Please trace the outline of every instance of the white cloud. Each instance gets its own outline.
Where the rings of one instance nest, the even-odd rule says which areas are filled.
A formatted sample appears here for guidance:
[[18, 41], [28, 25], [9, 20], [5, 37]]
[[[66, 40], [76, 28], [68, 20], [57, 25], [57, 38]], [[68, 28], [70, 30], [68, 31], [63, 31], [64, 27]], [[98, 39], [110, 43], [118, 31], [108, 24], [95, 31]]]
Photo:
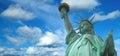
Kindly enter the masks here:
[[21, 48], [17, 49], [13, 48], [6, 48], [0, 47], [0, 49], [5, 49], [3, 50], [2, 51], [1, 53], [0, 51], [0, 56], [64, 56], [65, 50], [65, 48], [63, 47], [55, 47], [57, 48], [50, 47], [52, 48], [46, 47], [31, 47], [33, 46], [26, 48]]
[[25, 39], [19, 37], [15, 37], [9, 36], [7, 34], [6, 38], [9, 39], [7, 40], [13, 44], [17, 45], [18, 46], [24, 43], [25, 41], [26, 43]]
[[58, 8], [57, 4], [59, 3], [57, 3], [53, 0], [24, 0], [26, 1], [18, 0], [11, 0], [16, 3], [17, 3], [24, 8], [30, 10], [28, 11], [32, 11], [36, 16], [36, 19], [40, 19], [40, 21], [43, 21], [46, 25], [47, 26], [53, 26], [48, 28], [56, 28], [56, 29], [61, 27], [58, 26], [64, 27], [59, 15]]
[[[57, 10], [54, 8], [57, 8], [56, 5], [51, 5], [48, 3], [53, 3], [55, 1], [51, 0], [24, 0], [26, 1], [18, 0], [13, 0], [13, 1], [18, 3], [19, 4], [24, 7], [29, 8], [34, 11], [34, 10], [41, 10], [48, 13], [54, 13], [55, 11], [55, 14]], [[50, 10], [51, 8], [51, 12]], [[40, 11], [36, 11], [38, 12]]]
[[72, 10], [73, 9], [77, 9], [77, 10], [81, 9], [85, 9], [89, 10], [93, 9], [97, 6], [101, 4], [96, 1], [98, 0], [62, 0], [62, 4], [64, 2], [69, 4]]
[[117, 52], [117, 56], [120, 56], [120, 39], [116, 39], [115, 41], [114, 39], [115, 44], [115, 48]]
[[7, 35], [6, 38], [12, 43], [16, 45], [21, 45], [27, 42], [31, 42], [30, 43], [38, 41], [41, 36], [41, 29], [37, 27], [31, 27], [24, 25], [26, 26], [21, 26], [16, 29], [15, 32], [17, 33], [14, 33], [18, 35], [14, 35], [10, 34], [12, 35]]
[[101, 21], [109, 19], [115, 19], [119, 17], [120, 17], [120, 11], [118, 10], [116, 10], [112, 12], [107, 14], [108, 15], [104, 15], [100, 13], [96, 13], [92, 15], [94, 16], [95, 14], [95, 19], [94, 17], [93, 22]]
[[21, 9], [23, 8], [19, 5], [17, 4], [15, 5], [10, 5], [6, 10], [1, 13], [1, 16], [5, 17], [11, 20], [14, 20], [23, 21], [21, 20], [25, 21], [30, 20], [36, 17], [35, 16], [33, 13], [26, 11], [28, 10]]
[[16, 29], [18, 30], [16, 30], [19, 35], [26, 38], [30, 41], [34, 41], [33, 42], [38, 40], [41, 36], [41, 29], [37, 27], [31, 27], [24, 25], [26, 26], [22, 26], [18, 28]]
[[25, 55], [26, 48], [21, 48], [17, 49], [13, 48], [8, 48], [0, 47], [0, 48], [4, 49], [1, 53], [0, 51], [0, 56], [20, 56], [18, 55], [22, 56]]
[[64, 44], [64, 40], [59, 38], [64, 37], [66, 36], [62, 36], [55, 33], [55, 34], [51, 32], [46, 32], [44, 36], [40, 38], [39, 43], [37, 43], [37, 46], [62, 46]]
[[54, 48], [50, 47], [52, 48], [46, 47], [30, 47], [26, 50], [26, 54], [30, 55], [43, 56], [64, 56], [65, 48], [64, 47]]
[[[45, 34], [42, 32], [41, 33], [41, 29], [37, 27], [32, 27], [24, 26], [20, 26], [22, 27], [18, 27], [16, 30], [16, 33], [19, 34], [15, 37], [10, 36], [12, 35], [8, 35], [7, 37], [11, 43], [12, 42], [14, 44], [18, 44], [22, 42], [23, 42], [23, 40], [19, 40], [19, 38], [23, 38], [25, 41], [29, 41], [30, 42], [34, 40], [36, 36], [37, 37], [40, 37], [36, 39], [40, 40], [35, 42], [37, 42], [35, 46], [29, 46], [28, 48], [24, 48], [19, 50], [15, 49], [14, 50], [10, 49], [9, 48], [4, 50], [1, 55], [23, 55], [32, 56], [30, 55], [35, 56], [64, 56], [65, 51], [64, 44], [64, 39], [62, 38], [65, 38], [65, 33], [60, 30], [55, 30], [57, 31], [53, 32], [46, 31]], [[1, 48], [1, 52], [3, 49], [4, 48]], [[29, 39], [30, 38], [32, 39]], [[9, 52], [10, 51], [12, 52]]]
[[38, 42], [36, 45], [37, 46], [53, 46], [51, 47], [55, 46], [53, 47], [62, 46], [63, 46], [64, 42], [65, 34], [67, 33], [60, 31], [62, 30], [57, 30], [54, 32], [52, 32], [46, 31], [45, 34], [42, 32], [40, 28], [36, 27], [30, 27], [26, 25], [25, 26], [21, 26], [16, 29], [15, 28], [15, 33], [16, 35], [13, 34], [9, 35], [6, 34], [6, 38], [13, 44], [17, 45], [18, 46], [26, 43], [27, 42], [33, 43]]
[[26, 51], [26, 53], [32, 55], [32, 54], [36, 54], [37, 52], [37, 48], [33, 47], [29, 47]]
[[4, 53], [5, 48], [1, 47], [0, 48], [0, 56], [3, 56], [3, 51]]
[[4, 51], [5, 49], [1, 47], [0, 48], [0, 53]]

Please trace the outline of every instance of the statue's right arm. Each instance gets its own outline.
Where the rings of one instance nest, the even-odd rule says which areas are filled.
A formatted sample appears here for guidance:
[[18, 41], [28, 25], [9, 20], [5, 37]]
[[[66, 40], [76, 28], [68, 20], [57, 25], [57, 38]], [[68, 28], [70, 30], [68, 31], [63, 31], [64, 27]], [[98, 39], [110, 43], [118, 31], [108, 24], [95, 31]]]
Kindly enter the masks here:
[[66, 8], [62, 8], [60, 12], [61, 18], [63, 18], [64, 21], [64, 25], [67, 32], [68, 33], [72, 30], [73, 30], [72, 26], [69, 20], [68, 15], [65, 9]]

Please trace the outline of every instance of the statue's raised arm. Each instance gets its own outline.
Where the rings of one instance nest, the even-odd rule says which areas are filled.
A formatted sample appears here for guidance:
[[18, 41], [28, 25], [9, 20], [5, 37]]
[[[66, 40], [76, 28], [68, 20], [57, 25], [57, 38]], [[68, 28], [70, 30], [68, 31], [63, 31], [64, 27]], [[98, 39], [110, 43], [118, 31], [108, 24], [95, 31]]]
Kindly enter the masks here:
[[59, 9], [61, 17], [64, 21], [64, 25], [66, 29], [67, 33], [68, 33], [73, 29], [71, 24], [70, 23], [68, 16], [69, 9], [69, 5], [66, 3], [62, 3], [59, 7]]

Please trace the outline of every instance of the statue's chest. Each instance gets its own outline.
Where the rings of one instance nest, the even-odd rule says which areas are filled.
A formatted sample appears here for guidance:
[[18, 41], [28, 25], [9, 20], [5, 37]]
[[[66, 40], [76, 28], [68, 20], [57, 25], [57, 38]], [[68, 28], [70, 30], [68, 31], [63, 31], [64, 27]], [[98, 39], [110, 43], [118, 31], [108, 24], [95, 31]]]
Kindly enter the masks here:
[[[91, 36], [82, 36], [80, 37], [70, 45], [68, 47], [66, 51], [67, 51], [68, 55], [69, 56], [77, 56], [81, 55], [86, 56], [89, 56], [90, 52], [90, 50], [93, 51], [91, 50], [93, 47], [91, 44], [86, 38], [89, 38], [87, 37], [91, 38]], [[83, 53], [87, 53], [85, 54], [83, 55]], [[92, 40], [91, 39], [91, 41], [92, 41]]]

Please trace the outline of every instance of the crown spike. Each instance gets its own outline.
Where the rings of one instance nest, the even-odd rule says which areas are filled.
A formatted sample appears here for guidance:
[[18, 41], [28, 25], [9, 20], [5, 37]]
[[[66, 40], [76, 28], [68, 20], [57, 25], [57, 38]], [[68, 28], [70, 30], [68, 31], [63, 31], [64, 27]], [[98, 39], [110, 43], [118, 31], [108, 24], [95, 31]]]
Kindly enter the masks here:
[[75, 21], [75, 23], [80, 24], [80, 22]]
[[88, 16], [89, 15], [87, 11], [86, 15], [86, 19], [89, 19]]
[[94, 18], [95, 16], [95, 14], [90, 20], [91, 23]]
[[84, 19], [79, 13], [80, 18], [83, 20]]

